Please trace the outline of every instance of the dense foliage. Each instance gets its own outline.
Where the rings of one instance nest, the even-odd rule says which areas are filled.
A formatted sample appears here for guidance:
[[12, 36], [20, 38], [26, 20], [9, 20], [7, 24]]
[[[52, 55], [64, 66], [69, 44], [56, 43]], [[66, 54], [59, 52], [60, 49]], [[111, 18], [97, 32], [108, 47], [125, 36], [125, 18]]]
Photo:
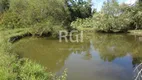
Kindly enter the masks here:
[[[67, 23], [66, 21], [68, 17], [68, 12], [66, 8], [64, 7], [64, 3], [66, 3], [62, 0], [31, 0], [10, 0], [9, 3], [9, 9], [5, 12], [3, 14], [2, 22], [1, 22], [4, 27], [7, 28], [13, 29], [18, 28], [32, 28], [36, 31], [34, 32], [39, 32], [41, 33], [46, 31], [47, 32], [56, 32], [53, 30], [64, 28], [60, 26], [62, 26]], [[52, 7], [51, 5], [52, 3]]]
[[5, 28], [11, 29], [22, 28], [30, 28], [32, 29], [34, 33], [40, 34], [45, 33], [52, 32], [53, 34], [58, 32], [60, 30], [64, 29], [68, 30], [72, 28], [68, 25], [70, 25], [71, 21], [75, 20], [77, 18], [86, 18], [91, 16], [91, 1], [89, 0], [88, 1], [84, 0], [76, 0], [78, 1], [72, 0], [1, 0], [0, 3], [0, 11], [2, 15], [0, 21], [1, 25]]
[[[13, 29], [18, 28], [31, 28], [33, 32], [39, 34], [51, 32], [56, 34], [58, 31], [63, 29], [70, 30], [73, 28], [85, 28], [92, 27], [98, 31], [109, 32], [125, 32], [130, 29], [141, 29], [142, 27], [142, 22], [141, 24], [142, 18], [142, 4], [141, 0], [140, 0], [136, 3], [134, 5], [122, 4], [118, 4], [117, 0], [108, 0], [108, 2], [104, 2], [104, 4], [101, 11], [93, 13], [91, 0], [1, 0], [0, 3], [0, 10], [2, 15], [0, 15], [0, 24], [5, 28]], [[70, 24], [71, 22], [71, 26], [69, 26]]]
[[71, 25], [74, 29], [81, 30], [84, 28], [93, 28], [93, 23], [91, 19], [90, 18], [82, 19], [78, 19], [80, 18], [76, 19], [76, 21], [73, 21], [71, 24]]
[[84, 28], [84, 26], [88, 27], [89, 25], [91, 29], [93, 27], [96, 31], [109, 32], [127, 32], [127, 30], [132, 29], [141, 29], [142, 27], [142, 5], [141, 1], [136, 3], [133, 5], [123, 4], [125, 3], [121, 4], [117, 4], [119, 3], [115, 0], [108, 0], [108, 2], [104, 2], [104, 4], [101, 11], [96, 13], [95, 12], [92, 18], [84, 19], [82, 20], [81, 18], [79, 21], [79, 19], [73, 22], [71, 26], [76, 27], [80, 27]]
[[73, 0], [68, 0], [68, 6], [71, 16], [71, 21], [76, 20], [78, 18], [87, 18], [91, 16], [92, 16], [92, 8], [91, 10], [92, 5], [91, 0], [85, 0], [87, 1], [83, 0], [75, 0], [77, 1]]
[[2, 11], [2, 12], [8, 9], [9, 7], [9, 0], [0, 0], [0, 11]]
[[135, 29], [142, 29], [142, 2], [138, 2], [140, 3], [136, 3], [136, 4], [132, 9], [131, 15], [133, 22], [134, 26], [135, 24]]

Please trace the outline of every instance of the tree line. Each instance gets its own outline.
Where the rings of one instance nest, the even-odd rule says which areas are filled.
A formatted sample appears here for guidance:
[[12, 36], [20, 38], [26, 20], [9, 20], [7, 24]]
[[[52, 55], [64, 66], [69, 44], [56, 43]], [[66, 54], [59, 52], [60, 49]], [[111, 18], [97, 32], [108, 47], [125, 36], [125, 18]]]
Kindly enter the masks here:
[[131, 5], [123, 3], [121, 4], [118, 3], [117, 0], [107, 0], [107, 2], [104, 2], [103, 6], [100, 12], [98, 12], [94, 13], [92, 17], [91, 18], [83, 19], [77, 19], [76, 21], [72, 22], [72, 24], [71, 25], [78, 29], [89, 27], [93, 28], [97, 31], [106, 32], [127, 32], [129, 30], [133, 30], [142, 29], [142, 0], [138, 0], [135, 4]]
[[92, 1], [90, 0], [0, 0], [0, 24], [2, 28], [10, 29], [23, 28], [30, 28], [32, 29], [34, 33], [44, 33], [51, 32], [56, 34], [58, 31], [64, 29], [69, 31], [75, 28], [75, 29], [88, 28], [93, 28], [98, 31], [109, 32], [127, 32], [127, 30], [132, 29], [141, 29], [142, 27], [142, 0], [138, 0], [135, 4], [131, 5], [125, 4], [126, 3], [120, 4], [116, 1], [118, 0], [107, 0], [107, 2], [104, 2], [104, 4], [100, 12], [96, 12], [96, 11], [92, 9]]

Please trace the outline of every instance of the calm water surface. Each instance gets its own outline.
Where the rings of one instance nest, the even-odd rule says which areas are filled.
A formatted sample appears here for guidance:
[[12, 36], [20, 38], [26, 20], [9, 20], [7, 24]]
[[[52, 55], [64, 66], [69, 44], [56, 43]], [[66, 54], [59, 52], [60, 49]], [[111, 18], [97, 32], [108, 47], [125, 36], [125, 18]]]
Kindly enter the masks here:
[[70, 43], [72, 42], [67, 43], [63, 42], [61, 44], [58, 40], [45, 38], [26, 38], [19, 41], [14, 44], [13, 49], [16, 53], [20, 54], [20, 56], [25, 57], [37, 62], [46, 67], [47, 67], [48, 71], [54, 72], [58, 74], [62, 73], [64, 69], [68, 68], [68, 80], [133, 80], [133, 70], [137, 64], [138, 65], [142, 60], [142, 37], [129, 35], [125, 34], [106, 34], [86, 33], [84, 37], [84, 42], [82, 43]]

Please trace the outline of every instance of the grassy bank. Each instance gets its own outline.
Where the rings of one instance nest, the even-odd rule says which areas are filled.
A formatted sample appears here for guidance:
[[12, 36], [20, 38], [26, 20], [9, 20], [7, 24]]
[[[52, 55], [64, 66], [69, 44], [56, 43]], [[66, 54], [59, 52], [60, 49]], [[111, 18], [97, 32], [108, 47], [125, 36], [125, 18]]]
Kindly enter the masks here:
[[[10, 51], [12, 44], [8, 42], [8, 39], [12, 36], [20, 35], [25, 33], [26, 31], [25, 29], [23, 32], [21, 28], [21, 30], [19, 29], [20, 30], [15, 31], [17, 30], [12, 31], [10, 30], [4, 31], [0, 31], [0, 80], [66, 80], [66, 72], [61, 76], [57, 77], [53, 74], [49, 72], [46, 72], [46, 71], [45, 67], [42, 66], [25, 58], [18, 58], [20, 57], [16, 54]], [[12, 35], [10, 35], [7, 34], [11, 34]], [[7, 36], [5, 35], [9, 35], [8, 36]]]
[[130, 30], [128, 31], [130, 35], [135, 35], [142, 36], [142, 30]]

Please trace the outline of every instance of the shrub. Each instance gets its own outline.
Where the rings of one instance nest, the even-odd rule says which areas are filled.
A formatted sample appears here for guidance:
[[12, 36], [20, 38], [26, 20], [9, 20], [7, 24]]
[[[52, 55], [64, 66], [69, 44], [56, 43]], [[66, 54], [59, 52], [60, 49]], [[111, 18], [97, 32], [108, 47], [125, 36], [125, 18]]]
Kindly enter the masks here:
[[82, 30], [80, 29], [84, 28], [93, 28], [93, 23], [91, 18], [81, 19], [78, 18], [77, 20], [72, 22], [71, 25], [74, 29]]

